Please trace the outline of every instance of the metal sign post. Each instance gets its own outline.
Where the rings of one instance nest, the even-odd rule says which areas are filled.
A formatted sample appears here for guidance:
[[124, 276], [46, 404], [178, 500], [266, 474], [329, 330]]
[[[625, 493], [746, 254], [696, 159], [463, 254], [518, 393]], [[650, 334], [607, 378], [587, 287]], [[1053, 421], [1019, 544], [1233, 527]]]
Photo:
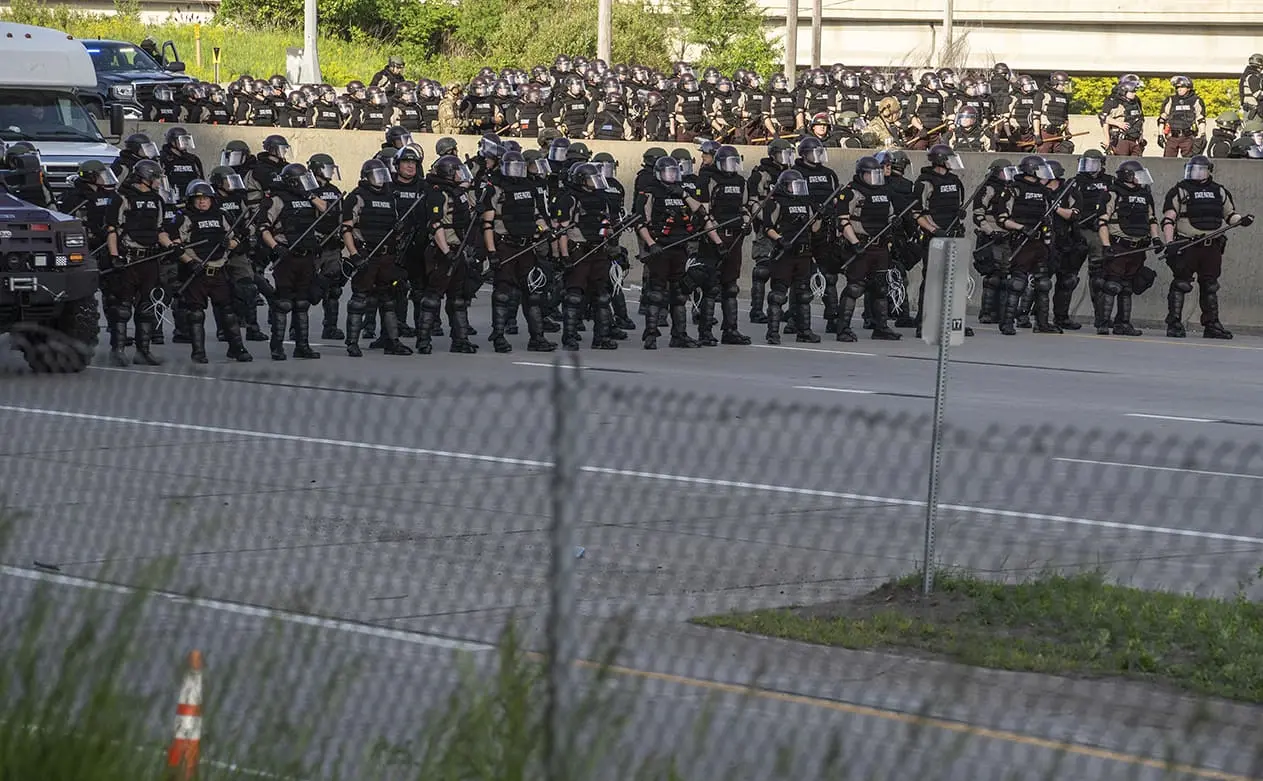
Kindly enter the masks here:
[[968, 239], [933, 239], [930, 244], [926, 268], [926, 291], [922, 321], [923, 340], [928, 344], [938, 344], [938, 354], [928, 493], [926, 507], [923, 560], [923, 592], [928, 595], [933, 591], [935, 535], [938, 508], [943, 444], [942, 438], [944, 423], [950, 347], [963, 344], [968, 268], [960, 259], [969, 255]]

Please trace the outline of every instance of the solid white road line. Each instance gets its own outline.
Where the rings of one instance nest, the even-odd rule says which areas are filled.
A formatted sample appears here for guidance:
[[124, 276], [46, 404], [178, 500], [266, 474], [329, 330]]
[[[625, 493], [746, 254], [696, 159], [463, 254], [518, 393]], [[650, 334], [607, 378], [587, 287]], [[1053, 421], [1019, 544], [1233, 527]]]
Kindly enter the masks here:
[[750, 346], [765, 349], [795, 351], [836, 355], [844, 355], [864, 357], [877, 357], [877, 354], [863, 352], [820, 348], [801, 347], [786, 345], [771, 345], [754, 343]]
[[[517, 361], [512, 365], [531, 367], [548, 368], [550, 369], [555, 368], [554, 364], [537, 362]], [[587, 366], [575, 366], [566, 364], [562, 364], [562, 368], [567, 369], [587, 369]]]
[[[276, 441], [282, 441], [402, 454], [420, 455], [496, 464], [542, 468], [552, 468], [551, 462], [488, 455], [369, 443], [314, 437], [83, 413], [0, 404], [0, 411], [39, 416], [72, 419], [173, 430], [180, 430]], [[919, 500], [741, 481], [611, 468], [587, 465], [579, 467], [581, 472], [671, 483], [763, 492], [775, 494], [825, 498], [892, 506], [925, 508], [925, 500]], [[1226, 542], [1263, 545], [1263, 538], [1201, 530], [1154, 526], [1031, 512], [998, 509], [969, 505], [941, 504], [939, 508], [982, 516]]]
[[89, 369], [95, 371], [101, 371], [125, 373], [162, 376], [169, 377], [193, 379], [205, 381], [216, 381], [220, 379], [216, 377], [203, 376], [170, 372], [148, 371], [148, 370], [117, 367], [95, 366], [90, 366]]
[[1263, 480], [1263, 475], [1255, 475], [1240, 473], [1234, 473], [1205, 470], [1148, 465], [1106, 461], [1060, 457], [1056, 457], [1052, 460], [1061, 462], [1155, 471], [1170, 472], [1219, 477], [1259, 480]]
[[793, 386], [794, 389], [803, 390], [828, 392], [863, 395], [875, 395], [876, 391], [815, 386]]
[[1210, 419], [1176, 416], [1154, 414], [1136, 413], [1128, 413], [1124, 416], [1131, 417], [1149, 419], [1164, 420], [1180, 422], [1201, 423], [1216, 423], [1221, 421]]
[[281, 621], [294, 624], [443, 649], [477, 652], [494, 650], [493, 645], [383, 627], [360, 623], [212, 599], [187, 596], [170, 592], [141, 589], [83, 578], [9, 566], [0, 565], [0, 575], [32, 581], [125, 595], [148, 594], [176, 604], [189, 604], [195, 607], [249, 617]]

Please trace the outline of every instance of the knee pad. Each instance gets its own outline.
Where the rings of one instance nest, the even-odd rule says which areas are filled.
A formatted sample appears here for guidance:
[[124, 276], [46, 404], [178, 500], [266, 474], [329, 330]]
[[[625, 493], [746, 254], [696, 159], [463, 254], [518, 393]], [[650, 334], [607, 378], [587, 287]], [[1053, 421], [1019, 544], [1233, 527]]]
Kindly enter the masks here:
[[307, 299], [303, 298], [304, 299], [298, 299], [294, 301], [294, 310], [299, 313], [303, 313], [308, 312], [311, 306], [311, 302]]
[[1057, 288], [1062, 291], [1066, 292], [1070, 292], [1076, 289], [1079, 283], [1079, 278], [1077, 275], [1071, 276], [1066, 276], [1059, 276], [1057, 280]]
[[1004, 285], [1004, 278], [994, 274], [990, 274], [983, 277], [983, 287], [990, 290], [1000, 290]]
[[1186, 294], [1191, 293], [1193, 289], [1193, 285], [1190, 280], [1180, 279], [1176, 279], [1171, 282], [1171, 290], [1177, 292]]
[[846, 297], [849, 298], [858, 300], [864, 295], [865, 289], [864, 285], [857, 283], [849, 283], [845, 288], [843, 292]]
[[204, 324], [206, 317], [205, 309], [195, 309], [191, 308], [185, 310], [185, 316], [189, 324]]
[[494, 304], [505, 306], [511, 305], [513, 300], [511, 293], [506, 290], [498, 289], [493, 292], [492, 300]]
[[440, 310], [440, 300], [432, 295], [426, 295], [421, 298], [419, 304], [420, 308], [425, 311], [437, 314]]
[[1094, 294], [1104, 292], [1104, 278], [1097, 276], [1089, 277], [1089, 285], [1090, 289]]
[[739, 296], [740, 290], [738, 283], [733, 282], [723, 288], [721, 295], [725, 298], [735, 298]]
[[1103, 292], [1110, 295], [1117, 295], [1123, 292], [1123, 286], [1121, 282], [1117, 280], [1104, 280], [1102, 288]]
[[771, 270], [768, 264], [764, 263], [755, 265], [752, 270], [752, 277], [753, 281], [758, 282], [765, 283], [769, 281], [771, 277]]
[[127, 322], [132, 318], [133, 312], [133, 308], [129, 302], [118, 302], [112, 309], [112, 315], [117, 322]]
[[596, 296], [596, 304], [601, 307], [608, 307], [612, 301], [612, 297], [608, 290], [601, 290]]
[[575, 289], [566, 289], [563, 300], [566, 306], [571, 307], [580, 307], [583, 305], [584, 299], [583, 293]]
[[1008, 278], [1007, 282], [1009, 290], [1013, 292], [1020, 293], [1025, 292], [1028, 282], [1027, 276], [1023, 274], [1012, 275]]
[[884, 297], [888, 295], [890, 291], [890, 286], [884, 273], [871, 277], [867, 282], [867, 289], [875, 295], [880, 297]]
[[663, 306], [666, 302], [666, 294], [656, 287], [645, 291], [645, 299], [647, 304], [658, 306]]
[[452, 311], [458, 311], [467, 310], [470, 303], [468, 299], [461, 297], [455, 297], [453, 298], [449, 298], [449, 305]]
[[780, 289], [774, 289], [768, 293], [767, 298], [769, 305], [779, 308], [785, 305], [788, 299], [788, 297], [785, 291]]
[[1035, 278], [1035, 290], [1039, 292], [1047, 292], [1051, 290], [1053, 285], [1053, 282], [1051, 278], [1046, 276], [1040, 276]]
[[371, 303], [371, 299], [366, 295], [359, 293], [354, 293], [348, 301], [347, 308], [348, 312], [362, 314], [370, 310]]
[[1205, 279], [1199, 280], [1199, 285], [1203, 293], [1208, 294], [1212, 294], [1217, 293], [1220, 288], [1220, 285], [1217, 278], [1215, 279]]
[[1121, 293], [1127, 295], [1133, 294], [1134, 290], [1134, 285], [1133, 280], [1125, 279], [1120, 283], [1121, 287]]
[[274, 306], [279, 313], [287, 314], [294, 309], [294, 301], [284, 298], [278, 298], [274, 300]]
[[236, 297], [242, 300], [253, 301], [259, 291], [253, 277], [248, 277], [237, 280], [233, 283], [233, 291]]

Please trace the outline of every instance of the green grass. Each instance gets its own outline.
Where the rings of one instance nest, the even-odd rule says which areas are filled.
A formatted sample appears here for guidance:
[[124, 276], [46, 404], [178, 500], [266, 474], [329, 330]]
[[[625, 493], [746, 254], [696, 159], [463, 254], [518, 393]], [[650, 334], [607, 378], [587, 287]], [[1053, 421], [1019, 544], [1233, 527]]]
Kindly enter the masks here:
[[927, 598], [920, 593], [920, 574], [893, 581], [858, 599], [821, 606], [763, 610], [699, 618], [701, 625], [818, 644], [856, 649], [900, 649], [929, 653], [970, 665], [1007, 670], [1057, 674], [1138, 678], [1172, 685], [1202, 694], [1258, 703], [1263, 702], [1263, 609], [1243, 597], [1223, 599], [1144, 590], [1109, 584], [1099, 574], [1045, 574], [1016, 585], [998, 583], [959, 573], [944, 573], [937, 578], [935, 594]]

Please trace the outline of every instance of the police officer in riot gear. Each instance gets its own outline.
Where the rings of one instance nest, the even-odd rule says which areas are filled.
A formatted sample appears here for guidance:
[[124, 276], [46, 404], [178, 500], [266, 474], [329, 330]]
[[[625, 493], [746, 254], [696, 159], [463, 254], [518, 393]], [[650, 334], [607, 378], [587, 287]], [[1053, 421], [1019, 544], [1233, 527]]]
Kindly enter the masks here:
[[[611, 308], [613, 312], [613, 324], [610, 330], [612, 339], [619, 341], [627, 339], [627, 332], [636, 328], [635, 322], [630, 319], [621, 279], [631, 269], [627, 251], [618, 240], [613, 240], [606, 246], [612, 265], [617, 268], [619, 279], [613, 290], [611, 301]], [[606, 195], [612, 220], [617, 224], [624, 224], [627, 219], [625, 186], [616, 178], [617, 162], [610, 153], [600, 152], [593, 156], [591, 162], [599, 166], [606, 182]]]
[[205, 180], [201, 159], [194, 153], [196, 148], [193, 138], [184, 127], [176, 126], [167, 130], [164, 137], [164, 143], [159, 154], [160, 161], [172, 187], [182, 195], [186, 193], [190, 184], [195, 180]]
[[278, 184], [278, 180], [283, 168], [287, 166], [291, 147], [284, 136], [274, 134], [266, 137], [262, 143], [262, 148], [255, 160], [254, 164], [243, 178], [247, 188], [247, 202], [252, 205], [262, 203], [265, 196], [271, 193]]
[[1207, 157], [1213, 158], [1225, 158], [1231, 156], [1232, 144], [1239, 136], [1242, 123], [1240, 114], [1235, 111], [1225, 111], [1215, 118], [1215, 126], [1212, 130], [1206, 152]]
[[82, 220], [88, 235], [89, 248], [94, 255], [99, 254], [106, 244], [107, 231], [106, 226], [109, 205], [119, 181], [111, 169], [98, 160], [87, 160], [80, 164], [70, 189], [63, 194], [58, 210]]
[[753, 224], [751, 294], [749, 319], [751, 323], [762, 324], [769, 320], [764, 310], [767, 284], [771, 277], [770, 259], [775, 246], [767, 236], [760, 222], [764, 205], [771, 197], [778, 177], [794, 163], [794, 148], [787, 140], [776, 138], [768, 144], [767, 155], [752, 171], [747, 183], [747, 197], [748, 207], [754, 219]]
[[250, 362], [252, 358], [243, 343], [238, 321], [232, 309], [233, 297], [232, 286], [225, 268], [228, 254], [237, 247], [237, 241], [227, 216], [217, 206], [215, 189], [208, 181], [194, 180], [185, 190], [185, 206], [159, 234], [158, 241], [165, 248], [171, 248], [179, 266], [179, 278], [182, 288], [182, 309], [188, 329], [192, 362], [207, 364], [205, 320], [207, 304], [214, 307], [216, 319], [228, 343], [228, 357], [239, 362]]
[[136, 133], [124, 138], [119, 157], [110, 165], [117, 179], [122, 182], [129, 178], [132, 168], [141, 160], [152, 160], [157, 161], [159, 157], [159, 149], [146, 134]]
[[570, 168], [567, 182], [554, 203], [552, 216], [561, 231], [557, 240], [556, 255], [562, 268], [563, 284], [563, 312], [562, 349], [579, 350], [578, 330], [589, 295], [595, 300], [593, 337], [592, 348], [597, 349], [617, 349], [617, 344], [610, 336], [612, 317], [610, 306], [610, 261], [606, 249], [606, 240], [615, 230], [606, 192], [607, 184], [599, 167], [591, 163], [581, 163]]
[[1263, 101], [1263, 54], [1255, 53], [1250, 56], [1238, 83], [1238, 91], [1241, 110], [1241, 117], [1246, 120], [1253, 119], [1260, 115], [1260, 105]]
[[1194, 92], [1192, 80], [1186, 76], [1175, 76], [1170, 81], [1176, 92], [1166, 98], [1159, 112], [1158, 123], [1161, 131], [1158, 137], [1158, 144], [1164, 148], [1163, 157], [1189, 157], [1203, 153], [1207, 144], [1205, 134], [1206, 108], [1203, 99]]
[[446, 307], [451, 326], [451, 353], [475, 353], [478, 347], [469, 340], [468, 300], [465, 296], [465, 275], [468, 270], [465, 252], [475, 225], [472, 205], [467, 187], [472, 181], [472, 173], [456, 156], [446, 155], [437, 158], [426, 178], [426, 202], [423, 208], [429, 220], [429, 232], [433, 240], [428, 247], [416, 342], [417, 353], [424, 354], [432, 353], [432, 338], [442, 302], [446, 298]]
[[1144, 137], [1144, 113], [1137, 92], [1141, 85], [1139, 79], [1129, 74], [1120, 80], [1100, 116], [1101, 124], [1106, 128], [1109, 139], [1109, 154], [1120, 156], [1141, 156], [1147, 143]]
[[890, 256], [886, 244], [880, 238], [896, 215], [881, 162], [874, 157], [862, 157], [856, 163], [854, 176], [839, 196], [839, 223], [841, 236], [849, 246], [850, 256], [844, 268], [846, 283], [841, 300], [836, 332], [837, 342], [855, 342], [857, 338], [850, 325], [857, 302], [871, 288], [873, 339], [898, 340], [903, 336], [889, 327], [887, 270], [890, 266]]
[[657, 349], [660, 310], [669, 306], [671, 325], [670, 347], [695, 348], [699, 344], [687, 334], [686, 309], [688, 290], [685, 281], [687, 257], [686, 243], [705, 231], [709, 240], [717, 245], [721, 241], [712, 229], [705, 207], [685, 190], [680, 163], [674, 158], [664, 156], [654, 163], [654, 179], [640, 195], [642, 222], [637, 230], [645, 247], [645, 261], [648, 272], [643, 295], [646, 301], [646, 327], [642, 337], [644, 349]]
[[1008, 251], [1008, 237], [997, 221], [1007, 188], [1014, 170], [1009, 159], [997, 158], [989, 164], [987, 177], [982, 186], [978, 189], [970, 206], [975, 230], [974, 268], [982, 278], [982, 292], [979, 315], [979, 324], [998, 324], [1004, 303], [1006, 280], [1000, 269]]
[[1085, 211], [1083, 198], [1074, 183], [1066, 181], [1064, 165], [1054, 160], [1046, 160], [1054, 176], [1047, 185], [1061, 205], [1077, 215], [1074, 219], [1065, 219], [1058, 210], [1052, 214], [1049, 247], [1050, 269], [1054, 277], [1051, 299], [1053, 333], [1079, 329], [1079, 324], [1070, 320], [1069, 311], [1071, 295], [1078, 283], [1078, 276], [1085, 256], [1079, 225]]
[[1035, 148], [1036, 154], [1071, 154], [1074, 150], [1074, 142], [1070, 139], [1069, 116], [1069, 103], [1073, 90], [1073, 83], [1068, 74], [1063, 71], [1056, 71], [1050, 75], [1047, 89], [1043, 92], [1039, 108], [1040, 142]]
[[[1009, 187], [999, 208], [997, 222], [1000, 227], [1011, 232], [1012, 249], [1002, 260], [997, 270], [1005, 279], [1007, 288], [1000, 320], [1000, 333], [1007, 335], [1016, 335], [1015, 319], [1019, 311], [1022, 295], [1033, 277], [1035, 286], [1036, 332], [1059, 332], [1049, 320], [1049, 296], [1052, 286], [1046, 237], [1048, 229], [1047, 222], [1052, 217], [1053, 195], [1045, 184], [1054, 178], [1054, 173], [1041, 156], [1028, 155], [1019, 162], [1016, 177]], [[1077, 219], [1077, 213], [1068, 208], [1058, 206], [1057, 210], [1064, 219]]]
[[[713, 168], [707, 167], [699, 183], [699, 201], [705, 205], [717, 225], [716, 232], [723, 241], [720, 245], [703, 242], [700, 249], [701, 261], [707, 265], [706, 280], [708, 284], [702, 292], [698, 343], [703, 347], [720, 344], [749, 345], [751, 340], [738, 330], [738, 300], [744, 241], [750, 222], [746, 204], [746, 180], [743, 174], [740, 154], [733, 146], [721, 146], [716, 153]], [[721, 339], [716, 341], [713, 331], [715, 303], [721, 302]]]
[[230, 166], [219, 166], [211, 170], [210, 183], [215, 190], [218, 207], [228, 219], [237, 243], [234, 249], [229, 251], [225, 270], [232, 287], [233, 298], [232, 307], [240, 326], [245, 328], [245, 341], [267, 341], [267, 337], [259, 327], [256, 302], [259, 296], [256, 273], [250, 254], [250, 244], [253, 240], [254, 222], [258, 207], [251, 207], [246, 204], [246, 191], [243, 178]]
[[[928, 165], [922, 169], [914, 184], [914, 200], [911, 212], [925, 238], [919, 244], [922, 254], [919, 260], [924, 261], [929, 249], [929, 240], [933, 238], [955, 238], [964, 236], [964, 201], [966, 197], [963, 183], [955, 172], [964, 169], [961, 157], [946, 145], [940, 144], [929, 148], [927, 155]], [[918, 298], [917, 308], [919, 317], [923, 307], [925, 284], [925, 274], [923, 273]]]
[[352, 295], [347, 308], [346, 348], [349, 356], [357, 358], [363, 355], [359, 342], [363, 331], [365, 313], [381, 310], [383, 350], [386, 355], [411, 355], [413, 351], [400, 341], [399, 325], [394, 307], [394, 288], [403, 276], [396, 262], [399, 245], [399, 201], [395, 198], [389, 166], [381, 159], [373, 158], [362, 163], [358, 186], [343, 199], [341, 214], [341, 237], [348, 264], [354, 270], [351, 279]]
[[1186, 336], [1182, 315], [1185, 296], [1192, 291], [1192, 283], [1195, 276], [1199, 287], [1203, 337], [1209, 339], [1232, 339], [1232, 333], [1220, 322], [1218, 292], [1226, 237], [1222, 235], [1208, 239], [1199, 238], [1225, 226], [1250, 226], [1254, 221], [1254, 215], [1242, 215], [1237, 212], [1230, 192], [1211, 178], [1212, 163], [1205, 156], [1193, 156], [1185, 166], [1184, 179], [1169, 190], [1165, 196], [1161, 223], [1167, 248], [1167, 262], [1174, 274], [1168, 297], [1167, 336], [1178, 338]]
[[265, 200], [257, 218], [261, 243], [270, 252], [274, 291], [269, 316], [271, 329], [270, 344], [271, 358], [276, 361], [286, 360], [284, 341], [290, 313], [296, 321], [293, 357], [301, 359], [315, 359], [321, 356], [311, 348], [309, 337], [309, 315], [312, 289], [316, 282], [316, 264], [321, 241], [316, 231], [317, 223], [328, 205], [315, 195], [320, 183], [304, 164], [292, 163], [284, 167], [272, 188], [272, 195]]
[[778, 73], [771, 77], [762, 110], [763, 127], [768, 137], [779, 139], [782, 134], [793, 133], [795, 129], [797, 109], [795, 97], [785, 76]]
[[[766, 342], [778, 346], [781, 342], [781, 318], [791, 290], [809, 289], [812, 264], [813, 233], [821, 232], [821, 221], [810, 197], [808, 183], [800, 170], [788, 168], [779, 174], [771, 190], [771, 197], [764, 200], [760, 221], [763, 233], [773, 248], [766, 262], [769, 269], [770, 289], [768, 296]], [[806, 316], [796, 315], [809, 328], [810, 312]], [[804, 306], [801, 296], [794, 304], [800, 308]], [[810, 297], [804, 305], [809, 309]]]
[[543, 305], [546, 292], [537, 265], [537, 246], [548, 239], [546, 192], [528, 177], [528, 163], [520, 152], [506, 152], [501, 160], [500, 175], [493, 179], [486, 193], [481, 220], [484, 244], [493, 269], [492, 320], [490, 340], [496, 352], [510, 352], [512, 347], [506, 338], [507, 329], [517, 307], [523, 303], [529, 336], [528, 350], [538, 352], [554, 351], [557, 345], [545, 338]]
[[101, 283], [111, 345], [111, 362], [116, 366], [128, 366], [125, 350], [128, 321], [135, 317], [135, 364], [157, 366], [162, 362], [151, 353], [152, 336], [158, 321], [157, 308], [162, 300], [157, 256], [158, 238], [169, 207], [175, 200], [160, 166], [155, 160], [138, 160], [113, 197], [107, 209], [106, 223], [108, 260], [103, 269]]
[[[832, 209], [834, 205], [828, 201], [840, 188], [837, 173], [827, 166], [828, 156], [823, 143], [815, 136], [808, 136], [799, 143], [793, 168], [802, 174], [807, 183], [809, 195], [816, 210]], [[832, 221], [827, 221], [824, 229], [811, 234], [813, 260], [817, 269], [823, 273], [825, 280], [823, 298], [826, 332], [835, 332], [838, 315], [838, 274], [841, 261], [836, 233]], [[798, 300], [801, 291], [795, 286], [792, 314], [787, 318], [786, 333], [797, 333], [801, 342], [819, 342], [819, 336], [810, 331], [809, 322], [800, 323], [798, 319], [805, 312], [810, 318], [810, 307], [803, 307]]]
[[907, 106], [905, 115], [909, 118], [909, 131], [912, 135], [908, 148], [915, 149], [927, 149], [938, 142], [942, 133], [946, 108], [944, 99], [940, 90], [942, 85], [937, 75], [932, 72], [925, 72], [921, 77], [919, 86], [910, 98]]
[[[1159, 237], [1157, 216], [1153, 195], [1148, 188], [1153, 182], [1152, 177], [1139, 161], [1130, 160], [1121, 163], [1115, 173], [1115, 183], [1111, 189], [1098, 224], [1104, 254], [1103, 311], [1109, 316], [1116, 298], [1117, 312], [1113, 319], [1114, 335], [1138, 336], [1142, 333], [1131, 324], [1132, 296], [1138, 292], [1137, 285], [1148, 288], [1143, 282], [1145, 257], [1150, 248], [1161, 251], [1165, 242]], [[1109, 333], [1105, 328], [1097, 328], [1100, 334]]]
[[1078, 283], [1080, 270], [1086, 261], [1088, 272], [1089, 295], [1094, 311], [1094, 328], [1108, 330], [1111, 324], [1108, 313], [1103, 309], [1106, 299], [1103, 294], [1104, 274], [1104, 255], [1098, 227], [1110, 192], [1114, 184], [1113, 176], [1104, 171], [1105, 156], [1099, 149], [1089, 149], [1081, 156], [1073, 185], [1080, 198], [1080, 217], [1075, 221], [1080, 240], [1072, 253], [1062, 255], [1058, 275], [1057, 289], [1054, 298], [1054, 311], [1059, 326], [1065, 330], [1078, 330], [1081, 326], [1069, 317], [1069, 297]]
[[316, 178], [318, 186], [314, 194], [329, 207], [322, 214], [316, 229], [320, 244], [320, 250], [316, 261], [317, 281], [314, 291], [317, 295], [317, 300], [312, 302], [321, 304], [323, 317], [321, 339], [340, 340], [345, 338], [345, 334], [339, 326], [340, 304], [345, 279], [341, 255], [342, 245], [336, 238], [341, 236], [340, 209], [331, 208], [343, 198], [343, 193], [335, 183], [341, 181], [339, 168], [330, 155], [319, 153], [310, 157], [307, 163], [308, 169]]
[[401, 84], [405, 81], [404, 72], [405, 64], [403, 58], [392, 54], [388, 59], [386, 66], [373, 75], [368, 86], [380, 88], [388, 95], [393, 95]]

